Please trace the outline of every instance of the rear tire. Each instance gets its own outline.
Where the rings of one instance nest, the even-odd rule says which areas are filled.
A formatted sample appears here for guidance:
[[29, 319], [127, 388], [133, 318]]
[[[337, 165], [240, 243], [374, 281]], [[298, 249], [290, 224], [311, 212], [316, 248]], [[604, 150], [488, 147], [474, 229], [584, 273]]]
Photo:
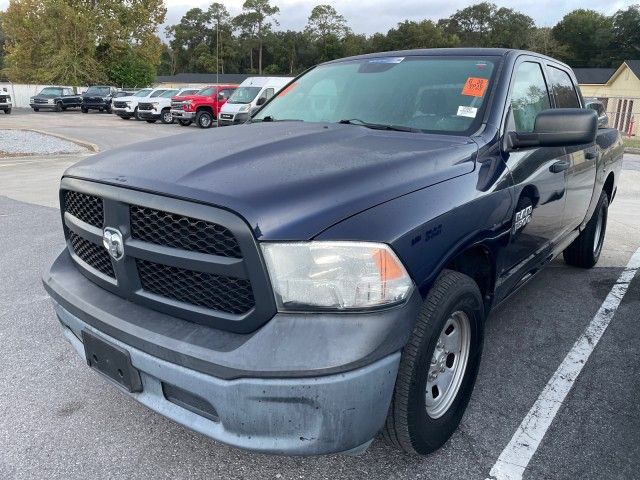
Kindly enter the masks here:
[[585, 228], [573, 242], [564, 250], [563, 255], [565, 262], [569, 265], [588, 269], [593, 267], [598, 262], [602, 249], [605, 237], [608, 215], [609, 201], [607, 193], [603, 191], [591, 219], [590, 219]]
[[444, 270], [437, 279], [422, 307], [411, 336], [403, 351], [392, 400], [383, 433], [386, 442], [409, 453], [424, 455], [432, 452], [442, 446], [456, 430], [469, 401], [474, 387], [482, 352], [484, 325], [484, 307], [481, 293], [477, 285], [470, 277], [451, 270]]
[[211, 128], [213, 121], [213, 116], [210, 112], [206, 111], [201, 111], [197, 113], [196, 118], [196, 123], [199, 127], [204, 129]]
[[186, 127], [191, 125], [192, 123], [192, 121], [190, 120], [178, 120], [179, 124], [182, 126]]

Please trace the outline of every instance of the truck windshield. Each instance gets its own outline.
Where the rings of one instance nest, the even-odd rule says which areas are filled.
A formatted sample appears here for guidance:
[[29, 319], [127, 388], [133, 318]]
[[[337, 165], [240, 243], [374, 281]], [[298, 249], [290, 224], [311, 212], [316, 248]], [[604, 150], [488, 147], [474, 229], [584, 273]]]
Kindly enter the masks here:
[[177, 94], [178, 92], [178, 90], [167, 90], [163, 92], [159, 97], [164, 98], [169, 98]]
[[261, 91], [262, 87], [238, 87], [228, 99], [227, 103], [234, 104], [246, 104], [252, 102], [258, 94]]
[[60, 88], [46, 87], [48, 88], [43, 88], [39, 95], [44, 96], [59, 96], [63, 93], [61, 88]]
[[207, 87], [197, 92], [197, 95], [202, 96], [210, 96], [214, 94], [216, 90], [215, 87]]
[[84, 93], [87, 95], [89, 95], [106, 96], [110, 94], [110, 88], [108, 87], [104, 87], [92, 86], [87, 89]]
[[486, 106], [498, 57], [406, 56], [402, 57], [375, 57], [342, 61], [318, 66], [301, 77], [280, 92], [276, 97], [254, 116], [253, 121], [264, 121], [293, 120], [311, 122], [343, 123], [385, 129], [456, 134], [470, 133], [479, 126]]
[[152, 90], [153, 89], [141, 89], [133, 94], [132, 96], [137, 97], [147, 97]]

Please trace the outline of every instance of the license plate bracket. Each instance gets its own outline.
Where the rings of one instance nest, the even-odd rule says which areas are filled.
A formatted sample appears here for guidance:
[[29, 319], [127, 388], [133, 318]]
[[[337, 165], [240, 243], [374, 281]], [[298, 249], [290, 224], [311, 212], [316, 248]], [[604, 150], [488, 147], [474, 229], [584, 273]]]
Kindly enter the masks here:
[[122, 348], [109, 342], [86, 330], [82, 330], [82, 336], [87, 364], [93, 369], [125, 389], [129, 392], [142, 392], [142, 385], [139, 371], [132, 365], [129, 352]]

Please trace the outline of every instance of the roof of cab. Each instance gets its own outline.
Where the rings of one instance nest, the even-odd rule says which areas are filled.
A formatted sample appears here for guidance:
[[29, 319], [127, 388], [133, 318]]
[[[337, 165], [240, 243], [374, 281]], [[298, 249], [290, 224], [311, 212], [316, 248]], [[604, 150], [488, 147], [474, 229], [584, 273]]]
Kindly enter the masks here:
[[349, 57], [334, 60], [324, 63], [327, 64], [336, 63], [347, 60], [352, 60], [372, 58], [387, 57], [418, 56], [505, 56], [509, 54], [526, 54], [549, 60], [565, 65], [567, 65], [558, 60], [539, 53], [524, 50], [501, 48], [434, 48], [432, 49], [418, 49], [378, 52]]

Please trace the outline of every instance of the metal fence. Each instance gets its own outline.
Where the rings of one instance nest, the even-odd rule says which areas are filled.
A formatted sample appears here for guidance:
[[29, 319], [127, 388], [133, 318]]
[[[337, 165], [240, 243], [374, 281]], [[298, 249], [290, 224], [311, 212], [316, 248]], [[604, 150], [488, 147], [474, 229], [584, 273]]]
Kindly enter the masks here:
[[609, 119], [609, 126], [617, 129], [624, 135], [629, 137], [640, 135], [640, 97], [624, 97], [611, 97], [609, 98], [601, 98], [599, 99], [603, 104], [606, 113]]

